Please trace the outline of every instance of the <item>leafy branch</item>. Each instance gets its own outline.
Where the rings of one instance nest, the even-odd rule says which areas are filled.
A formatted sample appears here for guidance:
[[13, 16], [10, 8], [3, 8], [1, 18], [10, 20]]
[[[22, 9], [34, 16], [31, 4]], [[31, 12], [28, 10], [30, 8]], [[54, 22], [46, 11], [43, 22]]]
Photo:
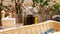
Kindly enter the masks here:
[[58, 3], [55, 4], [50, 8], [56, 12], [56, 14], [60, 14], [60, 4], [56, 4]]
[[40, 4], [40, 6], [47, 6], [49, 1], [51, 0], [31, 0], [33, 1], [33, 5], [31, 6], [35, 7], [39, 2]]

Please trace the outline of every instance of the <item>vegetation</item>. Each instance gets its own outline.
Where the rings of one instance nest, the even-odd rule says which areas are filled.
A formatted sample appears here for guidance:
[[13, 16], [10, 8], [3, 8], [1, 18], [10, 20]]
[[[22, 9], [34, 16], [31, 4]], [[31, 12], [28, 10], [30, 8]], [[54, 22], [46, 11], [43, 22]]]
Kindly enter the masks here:
[[58, 3], [55, 4], [50, 8], [56, 12], [56, 14], [60, 14], [60, 4], [56, 4]]
[[35, 7], [38, 3], [40, 3], [40, 6], [47, 6], [49, 1], [51, 0], [31, 0], [33, 1], [33, 5], [31, 5]]
[[[48, 5], [48, 9], [55, 12], [56, 14], [60, 14], [60, 4], [55, 2], [56, 1], [53, 1], [55, 4], [51, 6], [49, 6], [48, 2], [50, 2], [50, 0], [32, 0], [33, 2], [33, 6], [32, 4], [33, 7], [37, 6], [38, 2], [39, 3], [41, 7], [46, 7], [46, 9]], [[40, 9], [40, 11], [41, 11], [41, 10]]]

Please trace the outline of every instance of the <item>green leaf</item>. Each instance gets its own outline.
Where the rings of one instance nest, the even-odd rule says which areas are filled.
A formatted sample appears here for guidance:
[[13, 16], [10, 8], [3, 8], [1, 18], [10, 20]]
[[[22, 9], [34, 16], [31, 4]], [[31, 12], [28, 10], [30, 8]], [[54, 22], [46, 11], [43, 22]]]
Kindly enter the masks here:
[[44, 0], [40, 0], [40, 1], [42, 4]]
[[56, 4], [52, 6], [52, 9], [55, 10], [56, 14], [60, 14], [60, 10], [59, 9], [60, 5], [58, 4]]

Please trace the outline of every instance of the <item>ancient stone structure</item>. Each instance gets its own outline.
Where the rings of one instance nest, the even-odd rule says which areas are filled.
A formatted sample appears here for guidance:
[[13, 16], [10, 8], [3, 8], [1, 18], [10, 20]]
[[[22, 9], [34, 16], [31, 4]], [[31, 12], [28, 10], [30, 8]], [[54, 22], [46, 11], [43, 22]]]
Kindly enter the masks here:
[[24, 5], [28, 6], [32, 6], [33, 3], [32, 0], [24, 0]]

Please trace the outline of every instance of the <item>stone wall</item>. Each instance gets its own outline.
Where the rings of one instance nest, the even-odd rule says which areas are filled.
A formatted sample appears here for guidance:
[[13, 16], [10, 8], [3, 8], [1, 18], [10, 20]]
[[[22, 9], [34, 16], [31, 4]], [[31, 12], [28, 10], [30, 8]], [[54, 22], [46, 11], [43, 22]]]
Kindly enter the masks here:
[[[11, 0], [3, 0], [2, 4], [3, 2], [3, 5], [11, 5], [9, 4], [14, 5], [14, 2], [11, 2]], [[33, 4], [32, 0], [24, 0], [24, 3], [27, 4], [29, 3], [31, 6]], [[53, 0], [57, 2], [55, 3], [60, 3], [60, 0]], [[1, 3], [1, 0], [0, 1]]]
[[60, 3], [60, 0], [54, 0], [58, 3]]
[[24, 0], [24, 5], [28, 6], [26, 5], [31, 6], [32, 6], [33, 3], [32, 0]]

